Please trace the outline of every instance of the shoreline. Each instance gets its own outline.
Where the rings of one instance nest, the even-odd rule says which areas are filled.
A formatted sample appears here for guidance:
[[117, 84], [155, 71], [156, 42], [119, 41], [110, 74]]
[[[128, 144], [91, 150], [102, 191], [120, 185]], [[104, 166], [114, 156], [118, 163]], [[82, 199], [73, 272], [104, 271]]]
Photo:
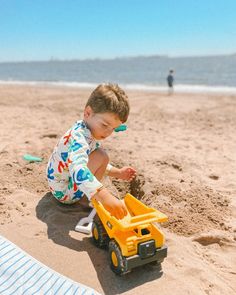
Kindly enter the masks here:
[[[224, 86], [218, 86], [196, 85], [191, 85], [185, 84], [187, 85], [176, 84], [174, 87], [174, 92], [177, 94], [195, 94], [220, 95], [228, 95], [226, 96], [236, 95], [236, 87]], [[53, 81], [14, 81], [0, 80], [0, 86], [33, 86], [38, 87], [36, 86], [59, 87], [89, 89], [93, 89], [100, 83], [80, 82]], [[159, 85], [153, 86], [155, 85], [135, 84], [129, 84], [119, 83], [120, 86], [127, 90], [134, 91], [151, 92], [155, 92], [160, 94], [168, 92], [168, 87], [163, 85]]]

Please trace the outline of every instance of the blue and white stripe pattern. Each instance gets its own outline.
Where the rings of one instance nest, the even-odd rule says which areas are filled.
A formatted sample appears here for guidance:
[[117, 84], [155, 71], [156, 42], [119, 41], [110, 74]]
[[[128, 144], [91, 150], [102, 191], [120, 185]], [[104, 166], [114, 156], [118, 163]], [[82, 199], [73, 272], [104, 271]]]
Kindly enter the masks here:
[[23, 251], [18, 247], [0, 235], [0, 295], [31, 295], [35, 294], [46, 295], [73, 295], [100, 295], [96, 291], [84, 285], [77, 283], [47, 267]]

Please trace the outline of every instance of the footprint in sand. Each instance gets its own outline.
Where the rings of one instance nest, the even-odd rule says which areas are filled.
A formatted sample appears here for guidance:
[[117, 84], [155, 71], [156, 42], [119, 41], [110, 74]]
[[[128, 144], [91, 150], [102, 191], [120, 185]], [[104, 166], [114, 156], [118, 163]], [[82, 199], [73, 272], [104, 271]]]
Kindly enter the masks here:
[[52, 138], [57, 138], [58, 134], [54, 133], [49, 133], [51, 134], [45, 134], [40, 137], [43, 138], [47, 138], [45, 137]]
[[33, 235], [38, 236], [43, 236], [43, 237], [47, 235], [46, 232], [45, 232], [41, 230]]
[[218, 180], [219, 178], [219, 176], [212, 174], [208, 176], [210, 177], [209, 178], [214, 180]]
[[202, 234], [198, 235], [193, 238], [193, 241], [200, 243], [203, 246], [208, 246], [212, 244], [218, 244], [219, 246], [223, 246], [232, 243], [232, 239], [230, 237], [226, 236], [222, 233], [208, 233], [206, 234]]

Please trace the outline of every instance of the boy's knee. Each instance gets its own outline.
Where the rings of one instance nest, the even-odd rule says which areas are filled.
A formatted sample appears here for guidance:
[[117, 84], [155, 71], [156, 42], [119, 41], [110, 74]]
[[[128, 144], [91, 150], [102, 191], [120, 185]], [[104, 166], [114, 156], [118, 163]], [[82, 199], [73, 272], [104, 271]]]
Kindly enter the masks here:
[[100, 158], [102, 159], [103, 164], [106, 164], [106, 166], [109, 162], [109, 157], [105, 150], [101, 148], [98, 148], [97, 150]]

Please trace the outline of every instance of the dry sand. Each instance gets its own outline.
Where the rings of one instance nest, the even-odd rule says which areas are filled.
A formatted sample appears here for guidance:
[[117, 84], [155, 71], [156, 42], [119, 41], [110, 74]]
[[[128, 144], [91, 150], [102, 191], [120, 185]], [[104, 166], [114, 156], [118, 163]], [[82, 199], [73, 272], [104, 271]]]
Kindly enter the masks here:
[[[121, 195], [130, 192], [147, 204], [159, 209], [168, 215], [169, 222], [162, 225], [169, 251], [168, 257], [163, 264], [163, 273], [150, 266], [139, 268], [123, 277], [117, 277], [109, 268], [107, 251], [98, 249], [93, 244], [90, 237], [73, 231], [78, 219], [87, 215], [86, 208], [80, 205], [68, 206], [60, 205], [53, 199], [48, 191], [45, 173], [47, 160], [58, 139], [76, 120], [81, 118], [83, 107], [91, 90], [85, 89], [42, 86], [14, 86], [0, 85], [0, 130], [1, 134], [0, 151], [1, 162], [0, 189], [0, 233], [42, 262], [57, 271], [104, 294], [163, 294], [236, 294], [236, 199], [236, 97], [232, 96], [197, 94], [177, 94], [173, 96], [151, 92], [139, 92], [127, 91], [131, 104], [131, 112], [126, 132], [115, 134], [104, 143], [112, 163], [119, 166], [132, 165], [138, 169], [138, 178], [130, 184], [116, 181], [106, 183], [111, 189]], [[43, 163], [30, 163], [21, 158], [26, 153], [43, 157]]]

